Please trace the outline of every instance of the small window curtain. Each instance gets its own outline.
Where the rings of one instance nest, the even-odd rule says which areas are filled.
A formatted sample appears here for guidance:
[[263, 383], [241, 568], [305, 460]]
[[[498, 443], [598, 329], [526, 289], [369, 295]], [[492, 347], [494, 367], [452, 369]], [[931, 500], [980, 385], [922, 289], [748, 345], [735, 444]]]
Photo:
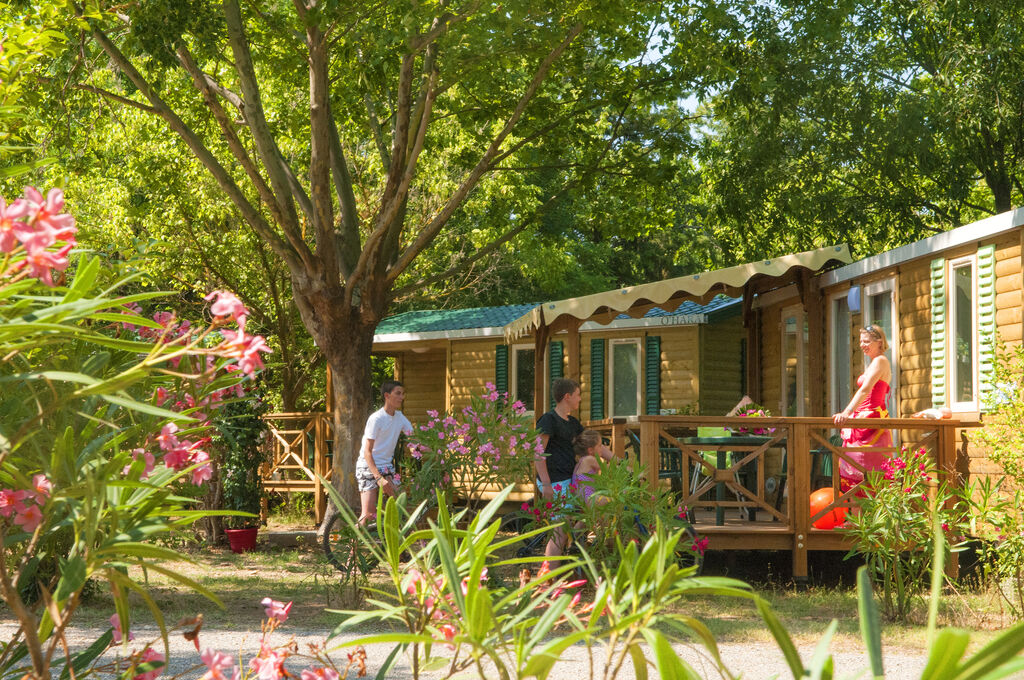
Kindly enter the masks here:
[[602, 339], [592, 339], [591, 344], [590, 369], [590, 419], [599, 420], [605, 418], [605, 369], [606, 341]]
[[979, 340], [978, 356], [979, 392], [979, 402], [984, 410], [984, 402], [991, 393], [996, 354], [996, 319], [995, 290], [996, 286], [995, 263], [995, 245], [990, 245], [979, 248], [977, 258], [978, 280], [978, 308], [977, 312]]
[[661, 341], [660, 336], [648, 336], [645, 340], [645, 354], [644, 358], [645, 370], [645, 414], [650, 415], [660, 415], [661, 404], [660, 385], [661, 353], [660, 347]]
[[494, 382], [496, 390], [500, 394], [506, 394], [509, 390], [509, 346], [502, 344], [495, 346], [495, 378]]
[[[549, 344], [549, 359], [548, 363], [549, 367], [549, 391], [555, 380], [563, 377], [564, 373], [563, 368], [564, 344], [562, 341], [554, 341]], [[550, 402], [550, 409], [555, 407], [553, 395], [551, 395]]]

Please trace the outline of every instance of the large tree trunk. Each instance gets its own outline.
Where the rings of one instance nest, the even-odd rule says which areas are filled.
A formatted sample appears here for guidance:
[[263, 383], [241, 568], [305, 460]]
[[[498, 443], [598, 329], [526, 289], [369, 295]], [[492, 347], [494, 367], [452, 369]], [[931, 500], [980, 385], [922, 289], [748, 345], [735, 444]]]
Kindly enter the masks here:
[[[354, 474], [361, 438], [372, 403], [371, 351], [375, 328], [387, 307], [387, 302], [382, 292], [375, 295], [364, 293], [358, 306], [344, 306], [341, 293], [328, 287], [314, 289], [311, 294], [293, 285], [294, 295], [305, 324], [315, 339], [333, 373], [333, 395], [334, 399], [332, 445], [332, 484], [351, 507], [358, 509], [359, 499]], [[334, 515], [334, 508], [329, 504], [324, 526]]]

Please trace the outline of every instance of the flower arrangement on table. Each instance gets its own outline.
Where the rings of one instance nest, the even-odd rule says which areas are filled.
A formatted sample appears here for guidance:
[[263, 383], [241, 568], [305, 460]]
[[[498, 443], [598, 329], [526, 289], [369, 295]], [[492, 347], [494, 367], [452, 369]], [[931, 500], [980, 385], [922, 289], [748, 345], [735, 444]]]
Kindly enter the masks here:
[[[736, 434], [770, 435], [775, 432], [775, 427], [737, 426], [732, 426], [727, 429]], [[751, 403], [743, 410], [736, 414], [737, 417], [753, 418], [768, 417], [772, 415], [769, 410], [755, 403]]]
[[471, 405], [448, 412], [428, 411], [429, 421], [415, 428], [409, 442], [411, 459], [402, 471], [414, 481], [407, 486], [415, 502], [433, 497], [435, 489], [441, 489], [450, 497], [456, 493], [471, 505], [479, 499], [479, 492], [491, 485], [502, 487], [529, 479], [536, 455], [544, 452], [540, 438], [521, 401], [509, 403], [508, 395], [499, 393], [492, 383], [486, 383], [486, 394], [471, 397]]

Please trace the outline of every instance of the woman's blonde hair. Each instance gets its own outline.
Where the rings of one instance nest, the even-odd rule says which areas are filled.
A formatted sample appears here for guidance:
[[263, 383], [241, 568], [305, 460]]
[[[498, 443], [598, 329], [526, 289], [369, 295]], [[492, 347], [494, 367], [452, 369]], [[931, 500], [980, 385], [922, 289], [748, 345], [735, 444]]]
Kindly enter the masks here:
[[573, 443], [575, 455], [578, 457], [587, 456], [590, 449], [600, 444], [602, 440], [600, 432], [592, 429], [586, 429], [577, 436]]
[[882, 344], [882, 351], [885, 351], [889, 349], [889, 345], [884, 331], [878, 324], [871, 324], [861, 329], [860, 333], [865, 333], [877, 340], [880, 340]]

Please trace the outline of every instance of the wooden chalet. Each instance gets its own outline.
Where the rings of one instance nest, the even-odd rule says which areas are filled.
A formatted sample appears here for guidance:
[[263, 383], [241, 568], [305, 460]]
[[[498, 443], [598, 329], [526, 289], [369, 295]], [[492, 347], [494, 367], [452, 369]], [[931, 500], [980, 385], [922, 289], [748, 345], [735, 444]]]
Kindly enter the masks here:
[[[813, 489], [832, 485], [840, 505], [848, 505], [854, 492], [839, 494], [838, 461], [844, 457], [829, 416], [847, 404], [864, 363], [856, 344], [860, 326], [875, 322], [887, 332], [894, 372], [888, 419], [877, 424], [893, 430], [897, 444], [923, 448], [953, 480], [992, 471], [982, 451], [970, 445], [969, 430], [979, 425], [992, 384], [992, 368], [998, 341], [1018, 344], [1023, 336], [1021, 251], [1024, 240], [1024, 210], [1015, 210], [854, 262], [845, 246], [834, 246], [725, 269], [555, 302], [504, 308], [491, 321], [470, 327], [410, 330], [402, 325], [437, 312], [416, 312], [383, 323], [374, 350], [396, 356], [396, 373], [408, 386], [407, 413], [414, 419], [430, 408], [455, 408], [490, 380], [519, 398], [532, 396], [535, 413], [549, 408], [551, 379], [562, 375], [578, 379], [584, 387], [579, 419], [605, 431], [617, 453], [650, 469], [649, 483], [672, 485], [695, 514], [697, 530], [710, 538], [710, 549], [766, 549], [791, 551], [795, 578], [806, 577], [808, 550], [847, 550], [842, 533], [814, 528], [807, 498]], [[745, 392], [772, 411], [773, 417], [759, 422], [775, 430], [762, 439], [709, 437], [706, 428], [741, 427], [745, 420], [721, 417]], [[938, 421], [910, 419], [910, 414], [930, 406], [949, 406], [955, 418]]]

